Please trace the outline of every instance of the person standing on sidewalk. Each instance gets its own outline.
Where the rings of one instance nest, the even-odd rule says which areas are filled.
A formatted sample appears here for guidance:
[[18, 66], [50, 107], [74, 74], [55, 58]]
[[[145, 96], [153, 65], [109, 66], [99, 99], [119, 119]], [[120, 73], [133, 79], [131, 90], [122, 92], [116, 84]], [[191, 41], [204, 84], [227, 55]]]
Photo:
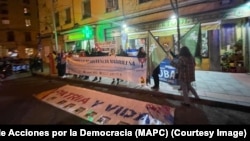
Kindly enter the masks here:
[[49, 64], [50, 74], [56, 74], [57, 73], [56, 70], [56, 54], [57, 56], [56, 51], [52, 51], [54, 52], [48, 54], [48, 56], [47, 56], [49, 60]]
[[[112, 48], [109, 53], [109, 56], [116, 56], [116, 53], [114, 48]], [[115, 82], [115, 80], [117, 80], [117, 84], [116, 85], [120, 84], [119, 83], [119, 78], [115, 78], [117, 79], [113, 78], [111, 84], [112, 86]]]
[[153, 71], [152, 75], [154, 82], [154, 86], [151, 87], [151, 89], [156, 90], [160, 89], [159, 88], [160, 79], [159, 81], [160, 67], [160, 63]]
[[195, 97], [195, 98], [199, 99], [199, 97], [196, 91], [192, 86], [191, 84], [194, 80], [195, 82], [195, 60], [187, 46], [183, 46], [180, 50], [179, 57], [177, 62], [173, 61], [171, 61], [171, 65], [177, 68], [178, 68], [178, 78], [180, 82], [181, 87], [183, 91], [184, 101], [182, 104], [186, 106], [190, 106], [190, 100], [188, 96], [189, 90], [190, 90]]

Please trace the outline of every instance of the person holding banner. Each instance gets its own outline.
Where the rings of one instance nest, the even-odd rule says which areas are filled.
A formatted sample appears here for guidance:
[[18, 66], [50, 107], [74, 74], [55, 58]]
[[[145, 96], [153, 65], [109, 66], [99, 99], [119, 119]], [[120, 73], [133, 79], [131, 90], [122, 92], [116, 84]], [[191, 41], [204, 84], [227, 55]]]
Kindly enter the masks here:
[[[111, 49], [110, 50], [109, 56], [116, 56], [115, 49], [113, 48]], [[112, 86], [115, 82], [115, 78], [114, 77], [111, 83]], [[117, 86], [119, 83], [119, 78], [116, 79], [117, 81]]]
[[190, 106], [190, 100], [188, 96], [189, 90], [190, 90], [195, 97], [195, 98], [199, 99], [199, 97], [196, 91], [192, 86], [191, 84], [194, 80], [195, 82], [195, 60], [190, 51], [188, 47], [184, 46], [180, 49], [179, 57], [177, 62], [172, 60], [170, 64], [175, 67], [178, 68], [178, 79], [180, 82], [181, 87], [183, 91], [184, 101], [182, 104], [186, 106]]
[[143, 68], [143, 65], [146, 61], [146, 53], [144, 48], [142, 47], [141, 46], [138, 50], [138, 52], [137, 56], [138, 60], [141, 64], [141, 68]]
[[153, 71], [153, 72], [152, 76], [154, 81], [154, 86], [150, 88], [152, 89], [155, 90], [157, 90], [159, 89], [159, 84], [160, 80], [159, 79], [160, 69], [160, 65], [158, 65]]

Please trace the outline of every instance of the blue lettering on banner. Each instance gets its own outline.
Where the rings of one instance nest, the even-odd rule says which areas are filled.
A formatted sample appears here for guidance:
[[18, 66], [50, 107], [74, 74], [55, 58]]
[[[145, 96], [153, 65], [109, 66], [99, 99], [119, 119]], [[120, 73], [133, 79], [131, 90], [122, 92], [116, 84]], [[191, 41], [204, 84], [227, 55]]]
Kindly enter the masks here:
[[134, 111], [134, 110], [126, 108], [127, 109], [123, 109], [125, 108], [117, 105], [113, 106], [114, 105], [110, 104], [106, 107], [105, 111], [109, 112], [115, 110], [114, 113], [114, 114], [119, 115], [125, 118], [130, 118], [136, 115], [138, 113]]
[[175, 78], [176, 68], [170, 65], [170, 60], [168, 59], [164, 59], [160, 64], [160, 72], [159, 77], [160, 81], [161, 81], [171, 84], [176, 84], [177, 82], [177, 80]]
[[97, 100], [96, 101], [91, 107], [94, 107], [100, 104], [103, 104], [104, 102]]

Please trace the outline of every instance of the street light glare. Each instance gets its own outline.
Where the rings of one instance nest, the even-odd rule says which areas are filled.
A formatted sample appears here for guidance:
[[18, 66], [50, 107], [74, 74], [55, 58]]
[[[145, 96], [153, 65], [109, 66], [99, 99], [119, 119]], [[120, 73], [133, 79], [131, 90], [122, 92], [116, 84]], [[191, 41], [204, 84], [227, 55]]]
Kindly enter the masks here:
[[176, 19], [176, 15], [175, 14], [170, 17], [172, 19]]

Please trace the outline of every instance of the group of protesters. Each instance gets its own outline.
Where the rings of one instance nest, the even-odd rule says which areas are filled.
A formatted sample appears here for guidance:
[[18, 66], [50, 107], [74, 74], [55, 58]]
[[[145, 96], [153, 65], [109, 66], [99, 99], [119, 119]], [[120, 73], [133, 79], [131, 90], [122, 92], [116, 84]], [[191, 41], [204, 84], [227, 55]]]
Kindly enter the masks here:
[[[190, 102], [188, 97], [188, 93], [190, 90], [195, 97], [195, 98], [199, 99], [199, 97], [197, 93], [193, 87], [191, 86], [191, 82], [195, 81], [195, 62], [188, 48], [188, 47], [185, 46], [181, 48], [178, 58], [179, 61], [175, 62], [173, 58], [169, 59], [171, 60], [171, 65], [177, 68], [179, 73], [178, 72], [179, 77], [177, 78], [180, 82], [180, 90], [183, 90], [184, 100], [184, 105], [189, 106]], [[79, 57], [83, 57], [88, 56], [86, 57], [95, 56], [108, 56], [106, 55], [113, 56], [128, 56], [124, 50], [120, 47], [119, 53], [115, 53], [115, 49], [111, 49], [109, 53], [104, 53], [100, 50], [101, 49], [95, 48], [90, 52], [84, 50], [80, 50], [78, 54], [73, 54], [73, 52], [69, 52], [67, 53], [63, 51], [59, 53], [54, 52], [50, 54], [49, 53], [50, 63], [51, 73], [54, 74], [56, 73], [54, 67], [57, 69], [58, 76], [61, 77], [65, 77], [66, 73], [66, 56], [70, 57], [71, 56], [76, 55]], [[157, 66], [152, 75], [154, 80], [154, 86], [150, 88], [157, 91], [159, 88], [159, 80], [160, 66]], [[143, 67], [143, 63], [146, 56], [145, 50], [144, 50], [142, 46], [138, 51], [139, 52], [137, 56], [141, 65], [141, 67]], [[118, 86], [120, 79], [116, 78], [117, 79], [113, 78], [113, 82], [112, 80], [111, 84], [114, 84], [116, 80]], [[100, 82], [102, 78], [100, 77], [95, 76], [93, 80], [91, 81], [96, 81], [98, 80]], [[78, 75], [85, 80], [89, 79], [89, 76], [88, 76]], [[167, 50], [169, 51], [168, 45], [166, 45]], [[57, 63], [52, 63], [55, 61]], [[184, 74], [188, 74], [189, 75], [184, 75]]]
[[[120, 52], [116, 54], [115, 50], [114, 49], [110, 49], [110, 52], [107, 53], [103, 52], [98, 48], [93, 48], [90, 52], [83, 49], [76, 52], [71, 51], [69, 52], [62, 51], [58, 53], [55, 51], [54, 51], [47, 56], [49, 58], [50, 66], [50, 74], [58, 74], [59, 77], [64, 78], [68, 75], [66, 72], [66, 58], [69, 57], [75, 56], [76, 57], [85, 57], [104, 56], [111, 56], [115, 55], [120, 56], [127, 56], [126, 52], [122, 50], [122, 48], [118, 51]], [[74, 74], [72, 75], [76, 78], [80, 78], [84, 80], [88, 80], [90, 76], [78, 74]], [[96, 81], [99, 82], [101, 81], [102, 77], [98, 76], [100, 77], [95, 76], [92, 82]], [[113, 84], [114, 84], [115, 80], [117, 80], [117, 85], [119, 84], [119, 80], [118, 78], [116, 79], [112, 79], [114, 80], [110, 83]]]

